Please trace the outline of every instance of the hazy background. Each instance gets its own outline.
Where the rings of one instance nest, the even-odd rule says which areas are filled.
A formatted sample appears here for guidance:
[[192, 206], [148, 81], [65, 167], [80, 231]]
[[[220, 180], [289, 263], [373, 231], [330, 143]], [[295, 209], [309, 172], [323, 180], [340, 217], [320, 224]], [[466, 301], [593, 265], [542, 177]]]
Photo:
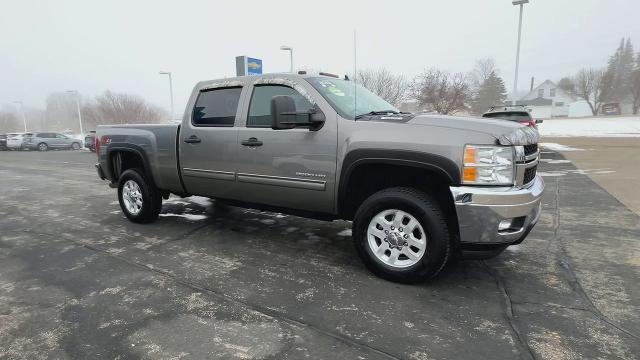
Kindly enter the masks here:
[[[48, 93], [76, 89], [84, 96], [91, 97], [108, 90], [136, 94], [168, 110], [169, 100], [167, 77], [158, 75], [159, 70], [173, 71], [176, 115], [181, 114], [193, 85], [200, 80], [235, 76], [235, 55], [246, 55], [263, 59], [264, 72], [289, 71], [289, 53], [278, 49], [282, 44], [293, 46], [295, 68], [314, 68], [342, 74], [353, 71], [353, 30], [357, 29], [358, 68], [385, 67], [393, 72], [413, 76], [428, 67], [442, 68], [453, 72], [470, 70], [478, 58], [494, 57], [510, 93], [512, 88], [518, 9], [508, 0], [410, 1], [298, 1], [60, 1], [2, 0], [0, 12], [0, 107], [21, 99], [27, 107], [42, 107]], [[532, 0], [525, 6], [521, 55], [520, 89], [528, 89], [530, 76], [535, 76], [537, 84], [547, 78], [555, 80], [582, 67], [602, 67], [623, 36], [640, 40], [640, 2], [632, 0]]]

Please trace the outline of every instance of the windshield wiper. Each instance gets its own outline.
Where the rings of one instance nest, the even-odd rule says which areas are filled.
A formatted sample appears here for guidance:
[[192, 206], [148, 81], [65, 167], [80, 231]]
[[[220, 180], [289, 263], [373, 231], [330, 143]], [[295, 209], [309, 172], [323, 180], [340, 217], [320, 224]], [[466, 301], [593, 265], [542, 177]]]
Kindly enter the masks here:
[[395, 110], [384, 110], [382, 111], [373, 111], [366, 113], [358, 115], [355, 118], [356, 120], [361, 118], [365, 116], [386, 115], [389, 114], [399, 114], [401, 113]]

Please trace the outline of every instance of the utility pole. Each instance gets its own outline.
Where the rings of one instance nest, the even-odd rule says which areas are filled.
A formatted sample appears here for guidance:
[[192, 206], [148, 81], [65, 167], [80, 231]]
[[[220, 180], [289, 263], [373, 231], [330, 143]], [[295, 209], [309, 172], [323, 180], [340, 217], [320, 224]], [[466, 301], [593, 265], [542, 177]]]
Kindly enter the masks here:
[[76, 95], [76, 99], [77, 111], [79, 123], [80, 133], [82, 141], [84, 142], [84, 135], [82, 121], [81, 115], [80, 100], [80, 96], [78, 91], [76, 90], [67, 90], [68, 93], [72, 93]]
[[170, 112], [171, 110], [170, 119], [174, 121], [174, 103], [172, 85], [172, 73], [168, 71], [160, 71], [159, 74], [164, 75], [168, 75], [169, 81], [170, 101]]
[[14, 103], [19, 104], [24, 126], [24, 131], [26, 134], [27, 130], [27, 125], [26, 116], [24, 110], [23, 102], [21, 101], [14, 101]]
[[282, 45], [279, 50], [288, 51], [290, 52], [290, 71], [292, 74], [294, 70], [293, 59], [293, 48], [285, 45]]
[[518, 37], [517, 41], [516, 62], [515, 67], [514, 86], [512, 98], [512, 105], [516, 104], [517, 89], [519, 68], [520, 47], [521, 41], [521, 34], [522, 26], [523, 10], [524, 4], [529, 3], [529, 0], [513, 0], [512, 3], [514, 6], [519, 5], [519, 14]]

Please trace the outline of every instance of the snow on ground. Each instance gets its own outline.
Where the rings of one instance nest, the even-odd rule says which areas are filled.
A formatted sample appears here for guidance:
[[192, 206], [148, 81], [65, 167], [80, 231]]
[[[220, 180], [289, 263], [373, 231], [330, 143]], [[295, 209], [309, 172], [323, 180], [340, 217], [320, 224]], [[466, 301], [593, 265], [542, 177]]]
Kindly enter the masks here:
[[540, 143], [540, 146], [546, 149], [559, 152], [574, 151], [582, 151], [585, 149], [575, 148], [561, 144], [553, 143]]
[[545, 119], [543, 123], [538, 125], [540, 134], [544, 137], [640, 137], [640, 116], [629, 116], [627, 117], [602, 117], [580, 118], [567, 118]]

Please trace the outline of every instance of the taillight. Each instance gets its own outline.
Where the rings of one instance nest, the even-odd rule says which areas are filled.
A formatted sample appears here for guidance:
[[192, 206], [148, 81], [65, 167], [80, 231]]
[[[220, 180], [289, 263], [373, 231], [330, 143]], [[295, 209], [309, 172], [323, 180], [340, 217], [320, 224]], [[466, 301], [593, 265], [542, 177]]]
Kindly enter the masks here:
[[98, 137], [97, 134], [94, 138], [94, 145], [97, 156], [99, 157], [100, 142]]
[[531, 120], [527, 121], [520, 121], [519, 123], [523, 125], [531, 127], [535, 127], [536, 125], [535, 121]]

